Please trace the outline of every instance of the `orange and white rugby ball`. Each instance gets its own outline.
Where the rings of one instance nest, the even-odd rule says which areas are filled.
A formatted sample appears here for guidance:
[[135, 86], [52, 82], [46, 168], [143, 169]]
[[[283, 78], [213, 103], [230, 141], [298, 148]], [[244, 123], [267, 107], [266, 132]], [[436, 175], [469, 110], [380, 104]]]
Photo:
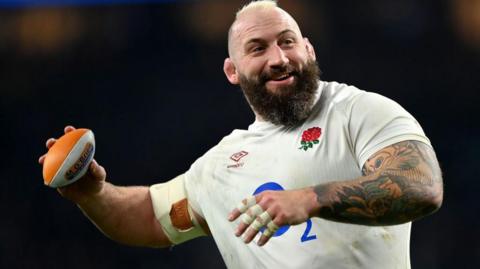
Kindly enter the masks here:
[[95, 141], [93, 132], [88, 129], [77, 129], [67, 133], [58, 139], [52, 147], [48, 151], [43, 166], [43, 176], [45, 185], [54, 188], [62, 187], [70, 184], [81, 178], [87, 171], [90, 163], [93, 159], [95, 151]]

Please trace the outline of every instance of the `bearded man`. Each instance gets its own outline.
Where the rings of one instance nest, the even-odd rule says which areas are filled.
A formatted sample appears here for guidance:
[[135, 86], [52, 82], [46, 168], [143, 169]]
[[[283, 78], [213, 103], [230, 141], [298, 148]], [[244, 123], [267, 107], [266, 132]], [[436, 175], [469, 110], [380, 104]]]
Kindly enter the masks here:
[[[398, 104], [382, 96], [339, 83], [321, 81], [313, 46], [302, 34], [295, 20], [273, 1], [253, 1], [238, 12], [228, 34], [229, 57], [224, 61], [224, 71], [229, 82], [240, 86], [256, 117], [247, 130], [235, 130], [195, 162], [188, 171], [172, 180], [148, 187], [119, 187], [105, 181], [105, 169], [93, 160], [86, 177], [73, 184], [59, 190], [62, 195], [76, 203], [97, 226], [112, 239], [131, 245], [165, 247], [205, 235], [212, 235], [227, 266], [235, 268], [410, 268], [409, 249], [411, 222], [438, 210], [444, 197], [441, 172], [430, 142], [415, 119]], [[48, 139], [47, 148], [55, 144], [55, 139]], [[69, 125], [65, 132], [75, 129]]]

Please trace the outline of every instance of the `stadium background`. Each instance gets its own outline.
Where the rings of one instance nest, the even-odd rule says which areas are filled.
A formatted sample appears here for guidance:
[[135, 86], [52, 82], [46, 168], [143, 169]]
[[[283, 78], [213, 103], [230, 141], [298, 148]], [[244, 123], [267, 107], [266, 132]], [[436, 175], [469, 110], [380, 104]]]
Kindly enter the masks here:
[[[223, 59], [226, 55], [226, 32], [235, 11], [246, 1], [1, 1], [0, 6], [0, 109], [2, 158], [0, 197], [0, 268], [221, 268], [225, 266], [211, 238], [203, 238], [169, 249], [132, 248], [112, 242], [97, 231], [74, 205], [64, 200], [53, 190], [42, 185], [41, 169], [36, 160], [44, 151], [45, 138], [59, 135], [66, 124], [94, 129], [97, 140], [96, 158], [107, 168], [109, 181], [121, 185], [147, 185], [166, 180], [188, 169], [189, 165], [234, 128], [246, 128], [253, 119], [240, 90], [228, 84], [222, 72]], [[480, 76], [480, 0], [425, 0], [307, 1], [281, 0], [279, 4], [296, 17], [304, 33], [314, 44], [324, 79], [343, 82], [385, 95], [399, 102], [418, 119], [435, 147], [444, 172], [445, 186], [444, 206], [437, 214], [413, 223], [411, 251], [413, 268], [480, 268], [480, 224], [478, 194], [479, 186], [477, 161], [480, 150], [478, 111]]]

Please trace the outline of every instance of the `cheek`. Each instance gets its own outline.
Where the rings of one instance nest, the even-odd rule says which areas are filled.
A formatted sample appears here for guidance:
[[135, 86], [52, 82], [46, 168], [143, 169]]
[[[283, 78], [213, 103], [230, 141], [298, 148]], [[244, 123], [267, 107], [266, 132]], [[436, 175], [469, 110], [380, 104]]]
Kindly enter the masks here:
[[239, 72], [249, 78], [254, 77], [258, 77], [263, 71], [265, 64], [264, 66], [264, 61], [258, 58], [254, 58], [244, 62], [241, 65], [241, 69], [240, 67]]
[[304, 69], [308, 62], [309, 56], [305, 54], [298, 54], [294, 56], [296, 57], [292, 57], [291, 64], [302, 70]]
[[307, 50], [305, 49], [297, 48], [296, 50], [292, 51], [290, 55], [289, 54], [290, 63], [295, 66], [303, 69], [307, 64], [310, 59], [311, 61], [311, 58]]

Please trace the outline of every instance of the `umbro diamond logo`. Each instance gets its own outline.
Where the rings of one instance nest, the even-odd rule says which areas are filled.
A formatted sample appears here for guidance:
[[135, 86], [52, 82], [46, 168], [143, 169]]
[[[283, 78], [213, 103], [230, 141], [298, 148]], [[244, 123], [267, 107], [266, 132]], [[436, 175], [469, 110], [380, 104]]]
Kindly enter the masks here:
[[244, 151], [240, 151], [240, 152], [235, 153], [229, 158], [237, 163], [229, 165], [228, 164], [227, 168], [236, 168], [241, 167], [245, 164], [244, 163], [239, 161], [244, 157], [248, 155], [248, 152]]
[[240, 151], [240, 152], [235, 153], [229, 158], [232, 160], [236, 162], [238, 162], [244, 157], [249, 154], [247, 153], [249, 152], [244, 151]]

